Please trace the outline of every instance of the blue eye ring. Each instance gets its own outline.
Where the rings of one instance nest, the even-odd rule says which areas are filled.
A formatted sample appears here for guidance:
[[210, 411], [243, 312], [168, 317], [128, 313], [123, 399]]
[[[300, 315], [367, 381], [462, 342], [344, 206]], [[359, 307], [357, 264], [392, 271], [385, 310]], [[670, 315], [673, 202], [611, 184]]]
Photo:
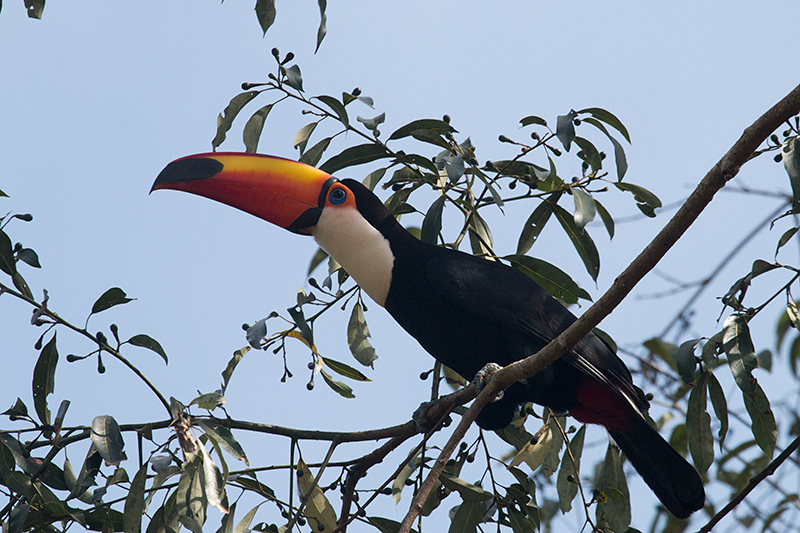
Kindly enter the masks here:
[[341, 188], [337, 187], [332, 189], [329, 193], [328, 198], [329, 202], [333, 205], [339, 205], [344, 204], [347, 198], [347, 194], [345, 190]]

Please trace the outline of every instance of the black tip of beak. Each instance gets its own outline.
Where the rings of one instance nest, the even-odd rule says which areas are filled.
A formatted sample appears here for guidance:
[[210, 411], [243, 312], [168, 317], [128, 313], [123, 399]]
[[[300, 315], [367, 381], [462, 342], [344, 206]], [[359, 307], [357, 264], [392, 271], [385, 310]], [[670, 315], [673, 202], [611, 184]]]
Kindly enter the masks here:
[[172, 162], [165, 167], [158, 176], [151, 188], [151, 192], [163, 185], [171, 183], [207, 179], [212, 177], [218, 173], [223, 169], [223, 165], [220, 161], [210, 158], [187, 158], [177, 160]]

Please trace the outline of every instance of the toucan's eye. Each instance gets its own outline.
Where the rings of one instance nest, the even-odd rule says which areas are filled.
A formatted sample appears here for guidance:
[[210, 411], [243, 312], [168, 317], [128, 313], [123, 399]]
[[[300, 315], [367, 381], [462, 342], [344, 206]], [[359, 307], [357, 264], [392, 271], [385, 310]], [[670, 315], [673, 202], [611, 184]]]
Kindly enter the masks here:
[[347, 195], [346, 190], [339, 188], [333, 188], [329, 194], [328, 199], [332, 205], [340, 205], [344, 203], [346, 199]]

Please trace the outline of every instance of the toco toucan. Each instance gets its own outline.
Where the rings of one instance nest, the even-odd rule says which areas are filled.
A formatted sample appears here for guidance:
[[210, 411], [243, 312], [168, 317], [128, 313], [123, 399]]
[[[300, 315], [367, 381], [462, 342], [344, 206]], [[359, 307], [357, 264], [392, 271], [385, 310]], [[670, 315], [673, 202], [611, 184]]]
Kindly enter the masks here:
[[[338, 179], [311, 166], [289, 160], [256, 154], [208, 153], [184, 157], [169, 164], [158, 176], [152, 188], [181, 190], [223, 202], [299, 234], [312, 235], [320, 246], [348, 272], [367, 294], [380, 305], [435, 358], [469, 380], [490, 361], [504, 366], [537, 352], [577, 319], [529, 277], [506, 265], [450, 249], [424, 243], [405, 230], [384, 205], [369, 189], [354, 179]], [[633, 384], [629, 370], [604, 341], [591, 332], [566, 354], [533, 377], [513, 384], [499, 401], [486, 405], [476, 421], [484, 429], [499, 429], [509, 424], [518, 405], [531, 401], [561, 413], [568, 413], [580, 422], [603, 425], [668, 511], [682, 519], [703, 506], [705, 497], [702, 480], [693, 467], [648, 424], [645, 415], [649, 405], [643, 391]]]

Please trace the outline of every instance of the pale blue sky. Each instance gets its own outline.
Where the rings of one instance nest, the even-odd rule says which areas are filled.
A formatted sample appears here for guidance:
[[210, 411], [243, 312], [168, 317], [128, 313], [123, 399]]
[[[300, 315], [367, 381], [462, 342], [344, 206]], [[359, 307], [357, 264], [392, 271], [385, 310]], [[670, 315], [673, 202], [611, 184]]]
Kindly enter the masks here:
[[[513, 156], [513, 149], [496, 141], [498, 134], [524, 139], [518, 120], [533, 113], [552, 121], [572, 108], [603, 107], [615, 113], [631, 132], [627, 181], [648, 187], [668, 205], [684, 197], [748, 125], [799, 82], [795, 35], [800, 8], [793, 2], [660, 3], [602, 2], [328, 2], [328, 36], [313, 56], [318, 17], [316, 1], [279, 2], [277, 23], [263, 39], [249, 2], [49, 2], [42, 21], [27, 20], [22, 0], [6, 1], [0, 14], [0, 188], [12, 197], [0, 200], [2, 211], [33, 212], [34, 223], [11, 223], [6, 232], [39, 252], [43, 270], [23, 269], [37, 297], [47, 287], [52, 309], [81, 325], [96, 296], [115, 285], [139, 300], [91, 318], [92, 332], [117, 321], [123, 338], [145, 332], [158, 339], [171, 357], [169, 367], [144, 349], [127, 352], [166, 394], [188, 402], [198, 389], [212, 392], [232, 351], [245, 343], [240, 326], [292, 305], [315, 244], [226, 207], [187, 195], [165, 192], [147, 196], [154, 177], [170, 160], [210, 149], [216, 117], [244, 81], [262, 81], [273, 68], [272, 47], [295, 52], [308, 94], [339, 94], [357, 86], [376, 103], [350, 113], [367, 117], [386, 111], [385, 134], [414, 119], [449, 114], [461, 137], [471, 137], [481, 161]], [[354, 430], [402, 423], [428, 395], [428, 385], [415, 378], [431, 361], [375, 304], [366, 315], [379, 356], [371, 383], [356, 385], [356, 401], [341, 399], [321, 384], [307, 394], [306, 354], [298, 344], [289, 363], [296, 377], [281, 385], [282, 361], [270, 353], [250, 353], [234, 376], [227, 403], [233, 417], [297, 427]], [[73, 401], [66, 423], [84, 424], [97, 414], [112, 414], [124, 423], [164, 417], [161, 406], [116, 363], [106, 358], [107, 373], [99, 377], [92, 361], [68, 365], [63, 355], [87, 352], [91, 346], [65, 331], [59, 333], [60, 360], [52, 409], [65, 397]], [[696, 226], [658, 268], [667, 274], [690, 281], [703, 277], [752, 225], [775, 207], [774, 201], [723, 192]], [[556, 225], [549, 229], [531, 252], [560, 266], [597, 298], [672, 214], [664, 211], [656, 220], [619, 225], [612, 244], [600, 226], [591, 230], [601, 252], [601, 271], [596, 288]], [[30, 378], [36, 354], [32, 347], [40, 331], [30, 326], [28, 307], [6, 296], [0, 299], [0, 334], [7, 378], [0, 407], [20, 396], [31, 407]], [[635, 294], [601, 325], [621, 344], [632, 345], [658, 333], [685, 300], [637, 300]], [[720, 297], [756, 256], [770, 259], [783, 224], [745, 251], [745, 258], [706, 294], [696, 322], [696, 337], [716, 333]], [[296, 158], [291, 145], [295, 132], [307, 122], [294, 106], [271, 113], [261, 139], [260, 152]], [[740, 179], [754, 189], [787, 189], [784, 171], [767, 156], [747, 166]], [[322, 353], [348, 362], [344, 313], [316, 332]], [[490, 220], [499, 252], [513, 253], [525, 212], [509, 207], [507, 217]], [[777, 307], [753, 324], [758, 349], [772, 347]], [[618, 216], [638, 214], [629, 196], [611, 192], [602, 201]], [[636, 294], [655, 293], [670, 287], [651, 274]], [[646, 492], [642, 509], [634, 509], [634, 524], [645, 528], [651, 500]], [[221, 149], [242, 150], [240, 120]], [[285, 440], [271, 439], [280, 460], [268, 454], [261, 462], [288, 460]], [[345, 173], [361, 179], [369, 169], [355, 167]], [[592, 429], [588, 441], [605, 441], [600, 429]], [[251, 104], [250, 112], [272, 100], [265, 95]], [[632, 491], [644, 486], [632, 475]], [[711, 496], [719, 504], [726, 493]]]

